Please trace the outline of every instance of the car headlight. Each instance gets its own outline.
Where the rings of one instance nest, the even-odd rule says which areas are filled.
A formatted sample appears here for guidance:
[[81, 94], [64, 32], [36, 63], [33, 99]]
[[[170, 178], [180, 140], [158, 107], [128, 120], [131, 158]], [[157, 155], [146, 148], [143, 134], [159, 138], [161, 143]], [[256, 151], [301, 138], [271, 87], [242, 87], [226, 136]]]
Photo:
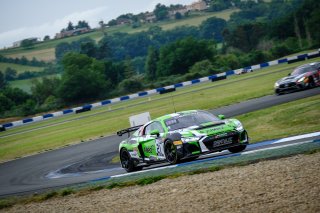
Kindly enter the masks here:
[[199, 141], [200, 139], [200, 137], [182, 137], [181, 140], [182, 142], [186, 143], [190, 142]]
[[279, 83], [276, 82], [274, 85], [274, 88], [278, 88], [279, 87]]
[[244, 128], [241, 122], [237, 120], [234, 121], [234, 122], [236, 125], [236, 130], [240, 132], [244, 130]]
[[300, 78], [297, 82], [301, 83], [302, 82], [306, 79], [305, 78], [304, 76]]

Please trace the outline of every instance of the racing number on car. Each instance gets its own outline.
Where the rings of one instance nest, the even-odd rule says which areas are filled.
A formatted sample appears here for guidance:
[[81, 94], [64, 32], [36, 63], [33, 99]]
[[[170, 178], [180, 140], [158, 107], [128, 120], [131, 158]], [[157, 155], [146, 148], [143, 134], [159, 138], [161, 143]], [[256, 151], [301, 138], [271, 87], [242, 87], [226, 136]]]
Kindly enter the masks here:
[[157, 154], [158, 156], [162, 156], [163, 158], [164, 154], [164, 144], [162, 140], [160, 139], [156, 139], [156, 148]]

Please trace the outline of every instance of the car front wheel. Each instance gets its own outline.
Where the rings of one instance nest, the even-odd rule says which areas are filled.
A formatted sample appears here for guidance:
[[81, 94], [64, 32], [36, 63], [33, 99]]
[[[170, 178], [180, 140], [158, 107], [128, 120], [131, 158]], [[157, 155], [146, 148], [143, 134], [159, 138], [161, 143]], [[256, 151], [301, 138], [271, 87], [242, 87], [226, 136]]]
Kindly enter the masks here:
[[165, 155], [167, 160], [170, 164], [175, 164], [179, 162], [179, 158], [178, 156], [176, 147], [171, 140], [167, 140], [169, 141], [166, 141], [164, 148]]

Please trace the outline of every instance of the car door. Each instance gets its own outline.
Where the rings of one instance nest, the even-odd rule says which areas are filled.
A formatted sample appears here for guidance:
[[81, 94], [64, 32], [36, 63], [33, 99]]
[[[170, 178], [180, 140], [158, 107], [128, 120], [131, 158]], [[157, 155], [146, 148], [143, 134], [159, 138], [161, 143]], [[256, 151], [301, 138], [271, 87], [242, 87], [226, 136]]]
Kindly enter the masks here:
[[155, 135], [151, 135], [151, 131], [156, 130], [160, 131], [159, 132], [161, 136], [162, 135], [164, 131], [162, 126], [159, 121], [154, 121], [146, 126], [143, 133], [142, 140], [140, 143], [145, 156], [146, 160], [160, 160], [165, 159], [163, 150], [163, 142], [160, 137], [159, 137]]

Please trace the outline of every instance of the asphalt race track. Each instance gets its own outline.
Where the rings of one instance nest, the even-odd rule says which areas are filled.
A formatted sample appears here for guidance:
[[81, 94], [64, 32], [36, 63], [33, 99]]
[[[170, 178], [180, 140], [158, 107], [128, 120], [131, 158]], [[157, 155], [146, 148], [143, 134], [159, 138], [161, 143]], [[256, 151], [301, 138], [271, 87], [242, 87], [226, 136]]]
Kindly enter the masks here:
[[[31, 193], [54, 187], [66, 186], [72, 184], [85, 182], [103, 177], [127, 173], [117, 164], [108, 163], [118, 152], [118, 145], [122, 138], [115, 136], [110, 136], [92, 141], [83, 143], [52, 151], [0, 164], [0, 197], [9, 195]], [[230, 117], [261, 109], [288, 102], [295, 100], [320, 94], [320, 88], [313, 89], [279, 96], [273, 95], [267, 96], [209, 111], [215, 114], [223, 114], [227, 117]], [[251, 146], [247, 150], [260, 149], [256, 146]], [[294, 143], [298, 141], [287, 142]], [[147, 169], [153, 168], [149, 166]]]

